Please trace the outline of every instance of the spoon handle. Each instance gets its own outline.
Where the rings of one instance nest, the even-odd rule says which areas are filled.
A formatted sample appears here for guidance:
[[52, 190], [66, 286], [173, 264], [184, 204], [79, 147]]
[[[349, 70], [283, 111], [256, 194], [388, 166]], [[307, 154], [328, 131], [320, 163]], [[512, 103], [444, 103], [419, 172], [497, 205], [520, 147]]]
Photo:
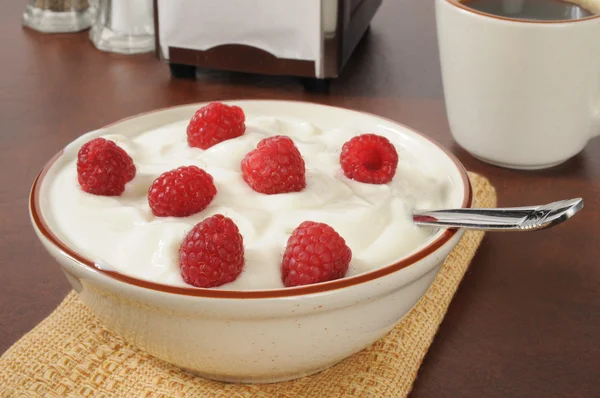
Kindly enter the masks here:
[[420, 226], [433, 226], [447, 228], [458, 228], [489, 231], [533, 231], [548, 228], [567, 220], [583, 208], [583, 198], [578, 198], [554, 202], [546, 205], [508, 208], [483, 208], [479, 209], [473, 208], [440, 210], [419, 212], [413, 213], [413, 221]]

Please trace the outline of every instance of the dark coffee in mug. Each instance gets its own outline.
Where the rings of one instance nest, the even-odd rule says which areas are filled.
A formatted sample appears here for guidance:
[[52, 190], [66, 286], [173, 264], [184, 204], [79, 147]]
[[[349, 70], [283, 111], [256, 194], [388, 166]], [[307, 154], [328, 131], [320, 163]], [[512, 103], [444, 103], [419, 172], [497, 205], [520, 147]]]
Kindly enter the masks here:
[[507, 18], [529, 20], [576, 20], [592, 16], [594, 13], [574, 3], [560, 0], [462, 0], [461, 3], [475, 10]]

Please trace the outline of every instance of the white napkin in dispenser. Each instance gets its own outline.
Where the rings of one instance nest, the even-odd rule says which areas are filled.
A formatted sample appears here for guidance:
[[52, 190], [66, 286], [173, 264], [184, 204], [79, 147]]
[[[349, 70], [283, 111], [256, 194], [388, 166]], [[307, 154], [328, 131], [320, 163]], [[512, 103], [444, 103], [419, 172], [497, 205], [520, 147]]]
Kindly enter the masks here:
[[[160, 58], [172, 63], [212, 68], [271, 74], [285, 74], [319, 78], [336, 77], [348, 56], [341, 53], [352, 51], [366, 29], [382, 0], [155, 0], [157, 53]], [[356, 43], [348, 43], [349, 39]]]

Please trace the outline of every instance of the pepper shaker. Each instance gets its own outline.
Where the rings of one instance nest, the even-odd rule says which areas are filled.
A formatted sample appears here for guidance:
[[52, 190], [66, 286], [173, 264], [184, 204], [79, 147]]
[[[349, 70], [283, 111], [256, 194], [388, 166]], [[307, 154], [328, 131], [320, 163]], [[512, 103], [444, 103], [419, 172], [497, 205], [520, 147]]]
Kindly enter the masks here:
[[90, 5], [90, 1], [86, 0], [29, 0], [22, 18], [22, 24], [33, 29], [46, 33], [75, 32], [89, 28], [93, 23], [96, 18], [97, 8]]
[[150, 52], [155, 49], [153, 0], [100, 0], [99, 4], [98, 17], [90, 31], [90, 39], [99, 50], [128, 54]]

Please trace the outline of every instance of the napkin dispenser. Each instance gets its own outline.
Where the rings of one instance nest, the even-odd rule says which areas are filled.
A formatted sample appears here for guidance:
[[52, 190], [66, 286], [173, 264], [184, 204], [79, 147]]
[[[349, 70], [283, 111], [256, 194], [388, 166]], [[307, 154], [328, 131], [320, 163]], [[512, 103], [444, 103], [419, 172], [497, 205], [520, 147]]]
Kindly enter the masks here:
[[195, 77], [196, 67], [272, 75], [286, 75], [322, 79], [337, 77], [366, 30], [383, 0], [154, 0], [156, 49], [157, 56], [170, 64], [172, 75], [179, 77]]

